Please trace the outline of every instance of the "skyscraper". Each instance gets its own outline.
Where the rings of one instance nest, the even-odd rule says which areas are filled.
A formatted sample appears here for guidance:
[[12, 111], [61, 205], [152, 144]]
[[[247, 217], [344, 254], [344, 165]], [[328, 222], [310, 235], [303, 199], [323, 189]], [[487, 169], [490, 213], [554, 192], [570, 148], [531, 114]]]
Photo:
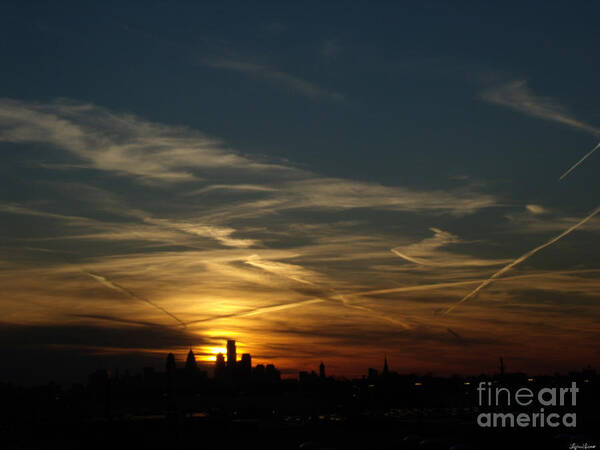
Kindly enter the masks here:
[[196, 370], [197, 366], [197, 362], [196, 361], [195, 356], [191, 348], [190, 349], [187, 358], [185, 366], [186, 371], [192, 371]]
[[243, 353], [242, 356], [237, 368], [240, 376], [244, 378], [250, 378], [252, 370], [252, 366], [251, 355], [248, 353]]
[[319, 367], [319, 374], [320, 378], [324, 379], [326, 377], [325, 372], [325, 366], [323, 362], [322, 361]]
[[168, 353], [166, 360], [166, 366], [167, 386], [169, 394], [169, 408], [173, 407], [174, 403], [172, 401], [173, 394], [175, 387], [176, 367], [175, 358], [173, 353]]
[[226, 367], [224, 355], [222, 353], [218, 353], [216, 357], [215, 372], [215, 378], [219, 378], [223, 377]]
[[232, 369], [235, 368], [236, 362], [236, 347], [235, 340], [228, 340], [227, 343], [227, 367]]
[[368, 371], [368, 380], [371, 382], [373, 382], [377, 380], [378, 376], [378, 372], [377, 370], [373, 368], [369, 368]]
[[243, 355], [242, 353], [241, 364], [244, 365], [246, 367], [252, 367], [251, 356], [249, 353], [244, 353]]
[[265, 376], [266, 380], [271, 382], [280, 380], [280, 374], [279, 370], [277, 370], [273, 364], [267, 364], [266, 368], [265, 369]]
[[173, 353], [169, 353], [167, 356], [166, 361], [166, 370], [167, 374], [174, 374], [176, 367], [175, 358]]
[[263, 381], [265, 377], [265, 366], [262, 364], [258, 364], [253, 370], [253, 376], [256, 380]]

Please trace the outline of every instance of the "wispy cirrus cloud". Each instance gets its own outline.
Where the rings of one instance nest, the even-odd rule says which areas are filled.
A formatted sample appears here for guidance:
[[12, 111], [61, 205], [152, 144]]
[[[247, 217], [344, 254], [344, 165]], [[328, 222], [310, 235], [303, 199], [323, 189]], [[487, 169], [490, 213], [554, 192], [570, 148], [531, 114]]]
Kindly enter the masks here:
[[63, 100], [43, 104], [6, 99], [0, 99], [0, 141], [18, 143], [43, 143], [68, 152], [77, 157], [81, 162], [74, 164], [60, 164], [58, 168], [85, 167], [140, 177], [144, 179], [167, 182], [193, 181], [199, 179], [195, 171], [223, 168], [246, 171], [291, 170], [287, 167], [262, 163], [253, 159], [249, 159], [228, 149], [219, 141], [184, 127], [175, 127], [149, 122], [128, 114], [115, 114], [108, 110], [94, 105], [70, 102]]
[[[148, 241], [184, 244], [192, 242], [181, 238], [181, 234], [211, 239], [227, 247], [246, 248], [256, 245], [259, 241], [252, 239], [236, 238], [232, 235], [236, 232], [235, 228], [203, 223], [201, 220], [191, 221], [181, 221], [153, 217], [139, 210], [123, 210], [119, 212], [123, 217], [130, 218], [129, 222], [104, 221], [78, 216], [73, 216], [48, 212], [42, 210], [29, 208], [16, 204], [0, 204], [0, 212], [16, 215], [35, 216], [46, 219], [56, 220], [75, 229], [76, 233], [64, 233], [55, 239], [75, 240], [120, 241]], [[140, 219], [140, 222], [134, 222], [135, 219]]]
[[315, 282], [310, 279], [322, 278], [318, 274], [299, 265], [270, 260], [266, 260], [258, 255], [256, 254], [249, 255], [244, 262], [249, 265], [277, 275], [283, 277], [305, 284], [311, 285], [315, 285]]
[[190, 192], [186, 194], [190, 196], [217, 191], [249, 192], [271, 192], [275, 190], [275, 188], [256, 184], [213, 184]]
[[322, 42], [319, 51], [320, 55], [326, 58], [332, 58], [336, 56], [341, 51], [342, 47], [339, 39], [327, 39]]
[[73, 225], [89, 226], [96, 221], [85, 217], [68, 215], [44, 211], [42, 210], [27, 207], [14, 203], [10, 203], [8, 204], [0, 204], [0, 212], [11, 214], [20, 215], [36, 216], [44, 218], [60, 220]]
[[540, 205], [534, 204], [527, 204], [525, 207], [527, 211], [531, 213], [532, 214], [539, 215], [548, 214], [550, 211], [546, 208]]
[[[565, 214], [555, 209], [550, 209], [540, 205], [527, 204], [524, 212], [512, 212], [505, 215], [515, 233], [540, 233], [563, 230], [570, 227], [578, 222], [580, 218]], [[587, 231], [596, 232], [600, 231], [600, 219], [594, 218], [586, 223], [582, 228]]]
[[491, 194], [475, 193], [469, 189], [461, 189], [450, 192], [444, 191], [417, 191], [397, 186], [386, 186], [376, 183], [360, 182], [337, 178], [326, 178], [316, 177], [309, 179], [294, 181], [284, 185], [284, 191], [291, 196], [283, 207], [288, 208], [308, 207], [315, 208], [372, 208], [402, 211], [421, 211], [430, 210], [445, 211], [457, 214], [465, 214], [472, 213], [480, 209], [497, 205], [497, 199]]
[[214, 225], [203, 224], [202, 221], [177, 221], [166, 219], [158, 219], [145, 216], [144, 221], [148, 223], [169, 229], [174, 229], [192, 235], [211, 238], [228, 247], [245, 248], [253, 246], [257, 244], [257, 240], [249, 239], [236, 238], [232, 236], [236, 231], [234, 228]]
[[205, 61], [205, 65], [213, 68], [230, 70], [263, 78], [291, 88], [295, 91], [310, 98], [326, 98], [337, 101], [343, 101], [345, 96], [337, 92], [325, 89], [313, 83], [293, 75], [263, 65], [235, 60], [224, 59], [220, 60]]
[[[73, 163], [61, 164], [57, 167], [44, 162], [46, 168], [92, 168], [110, 173], [134, 177], [138, 180], [170, 184], [187, 183], [191, 186], [184, 195], [204, 195], [224, 191], [261, 195], [260, 200], [230, 202], [221, 210], [222, 216], [255, 215], [268, 211], [304, 208], [346, 209], [359, 208], [384, 209], [403, 211], [436, 211], [457, 214], [470, 214], [480, 209], [495, 206], [498, 202], [494, 195], [473, 191], [469, 186], [451, 191], [419, 190], [398, 186], [384, 186], [376, 183], [320, 176], [310, 171], [297, 169], [291, 164], [275, 164], [235, 152], [220, 141], [188, 128], [153, 123], [129, 114], [118, 114], [97, 106], [63, 100], [44, 104], [4, 99], [0, 99], [0, 141], [16, 143], [31, 143], [44, 144], [66, 152], [77, 160]], [[237, 183], [216, 183], [203, 180], [234, 176], [245, 181]], [[207, 208], [206, 215], [219, 214], [219, 207]]]
[[533, 93], [524, 80], [512, 81], [486, 90], [481, 93], [482, 99], [488, 102], [511, 108], [531, 116], [559, 123], [596, 135], [600, 135], [600, 128], [577, 119], [563, 107], [549, 97], [545, 97], [539, 96]]
[[392, 248], [391, 252], [403, 259], [414, 264], [425, 266], [444, 267], [452, 267], [477, 266], [481, 267], [499, 265], [505, 263], [505, 260], [487, 259], [476, 258], [468, 255], [464, 255], [441, 250], [439, 249], [452, 244], [464, 243], [456, 236], [446, 231], [441, 230], [437, 228], [429, 228], [434, 234], [434, 236], [413, 244]]
[[213, 220], [228, 220], [244, 218], [255, 218], [280, 212], [299, 210], [326, 211], [336, 211], [358, 209], [368, 209], [404, 212], [428, 212], [460, 216], [472, 214], [482, 209], [498, 206], [500, 202], [495, 195], [476, 191], [470, 187], [455, 189], [449, 191], [435, 190], [420, 190], [399, 186], [386, 186], [377, 183], [331, 177], [327, 178], [308, 172], [291, 181], [277, 181], [273, 184], [274, 188], [271, 192], [263, 191], [260, 199], [240, 202], [222, 207], [216, 207], [206, 213]]
[[[0, 272], [8, 296], [0, 311], [12, 321], [67, 323], [76, 319], [104, 323], [111, 318], [127, 323], [171, 325], [171, 316], [102, 281], [116, 281], [129, 292], [164, 308], [202, 336], [233, 336], [252, 341], [253, 329], [270, 331], [277, 321], [293, 322], [320, 336], [311, 324], [322, 324], [323, 315], [335, 324], [367, 324], [366, 329], [388, 327], [391, 334], [403, 329], [416, 331], [406, 340], [419, 339], [421, 327], [442, 327], [434, 321], [445, 320], [439, 337], [452, 340], [445, 327], [463, 334], [467, 321], [458, 328], [452, 317], [431, 315], [486, 278], [485, 268], [506, 261], [482, 257], [478, 249], [456, 250], [473, 244], [460, 238], [458, 229], [483, 209], [503, 205], [497, 196], [463, 179], [445, 190], [373, 182], [325, 175], [284, 162], [278, 164], [228, 148], [225, 143], [189, 129], [163, 125], [89, 105], [64, 101], [41, 104], [0, 100], [0, 139], [20, 145], [2, 147], [8, 151], [20, 149], [30, 163], [46, 147], [54, 149], [43, 162], [50, 180], [34, 180], [37, 197], [26, 196], [0, 207], [0, 212], [13, 231], [8, 251], [25, 255]], [[507, 293], [520, 279], [506, 279], [490, 292], [499, 304], [513, 298]], [[406, 243], [395, 250], [423, 264], [404, 264], [389, 251], [390, 242]], [[553, 281], [552, 288], [563, 296], [577, 280]], [[586, 295], [597, 291], [597, 283], [589, 278], [578, 284]], [[430, 236], [422, 237], [423, 226], [434, 218], [437, 223]], [[83, 181], [77, 171], [82, 167], [99, 171]], [[528, 216], [544, 218], [539, 205], [529, 206]], [[50, 249], [40, 259], [25, 247]], [[73, 170], [62, 177], [54, 176], [53, 170]], [[268, 348], [268, 340], [256, 344], [262, 350]], [[471, 307], [461, 317], [474, 315]], [[68, 259], [57, 253], [67, 249]]]
[[[535, 95], [528, 87], [526, 81], [521, 80], [519, 81], [514, 81], [483, 91], [480, 95], [485, 101], [514, 109], [528, 115], [539, 118], [559, 123], [580, 130], [590, 133], [597, 137], [600, 136], [600, 127], [594, 126], [576, 118], [563, 107], [550, 98]], [[588, 158], [600, 147], [600, 142], [594, 148], [582, 157], [559, 177], [559, 181], [563, 179]]]

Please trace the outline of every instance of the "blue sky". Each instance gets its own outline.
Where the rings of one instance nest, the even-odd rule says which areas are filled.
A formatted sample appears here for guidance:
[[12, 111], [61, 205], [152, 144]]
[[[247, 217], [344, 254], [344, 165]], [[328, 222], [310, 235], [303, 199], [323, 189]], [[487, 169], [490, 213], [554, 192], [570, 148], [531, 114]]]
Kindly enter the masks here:
[[[346, 3], [120, 2], [96, 4], [29, 2], [4, 2], [0, 8], [0, 44], [4, 69], [0, 73], [0, 209], [3, 241], [0, 268], [7, 284], [3, 328], [8, 337], [41, 331], [74, 337], [44, 353], [76, 351], [94, 358], [153, 357], [173, 348], [179, 338], [196, 344], [209, 360], [223, 338], [234, 337], [261, 359], [271, 358], [290, 370], [312, 367], [321, 354], [348, 347], [333, 363], [334, 372], [353, 374], [374, 363], [374, 339], [406, 370], [482, 371], [496, 364], [484, 354], [507, 354], [522, 370], [559, 370], [599, 361], [593, 320], [598, 318], [598, 219], [594, 219], [505, 275], [517, 278], [495, 283], [450, 315], [438, 315], [503, 266], [577, 223], [598, 206], [598, 155], [593, 154], [561, 181], [558, 177], [598, 144], [600, 133], [598, 100], [598, 5], [593, 2], [534, 2], [487, 5], [480, 2]], [[76, 336], [120, 333], [123, 326], [146, 337], [149, 326], [174, 335], [163, 342], [103, 345]], [[150, 302], [196, 324], [173, 331], [171, 320]], [[526, 349], [518, 344], [498, 318], [533, 339]], [[551, 356], [554, 348], [587, 347], [576, 355]], [[465, 283], [426, 291], [411, 291], [415, 285]], [[288, 358], [308, 341], [318, 342], [314, 351]], [[409, 287], [394, 294], [367, 293]], [[355, 338], [357, 328], [373, 340]], [[467, 338], [458, 342], [448, 328]]]

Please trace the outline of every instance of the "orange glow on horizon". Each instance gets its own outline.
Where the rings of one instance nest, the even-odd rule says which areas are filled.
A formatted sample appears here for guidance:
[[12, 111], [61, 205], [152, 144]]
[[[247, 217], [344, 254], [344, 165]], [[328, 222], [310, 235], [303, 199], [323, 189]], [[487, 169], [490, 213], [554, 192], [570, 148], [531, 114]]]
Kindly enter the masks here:
[[225, 347], [215, 346], [202, 346], [198, 355], [197, 354], [197, 359], [201, 361], [209, 361], [213, 362], [216, 361], [216, 357], [218, 353], [222, 353], [226, 356], [227, 350]]

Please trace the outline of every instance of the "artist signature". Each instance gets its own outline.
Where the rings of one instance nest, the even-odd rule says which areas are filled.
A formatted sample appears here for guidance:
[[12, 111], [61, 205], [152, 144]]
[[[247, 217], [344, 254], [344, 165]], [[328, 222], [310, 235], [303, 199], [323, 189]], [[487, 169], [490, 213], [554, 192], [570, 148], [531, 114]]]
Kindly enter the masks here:
[[569, 450], [582, 450], [595, 449], [596, 447], [596, 445], [585, 443], [579, 444], [575, 443], [571, 443], [569, 447]]

